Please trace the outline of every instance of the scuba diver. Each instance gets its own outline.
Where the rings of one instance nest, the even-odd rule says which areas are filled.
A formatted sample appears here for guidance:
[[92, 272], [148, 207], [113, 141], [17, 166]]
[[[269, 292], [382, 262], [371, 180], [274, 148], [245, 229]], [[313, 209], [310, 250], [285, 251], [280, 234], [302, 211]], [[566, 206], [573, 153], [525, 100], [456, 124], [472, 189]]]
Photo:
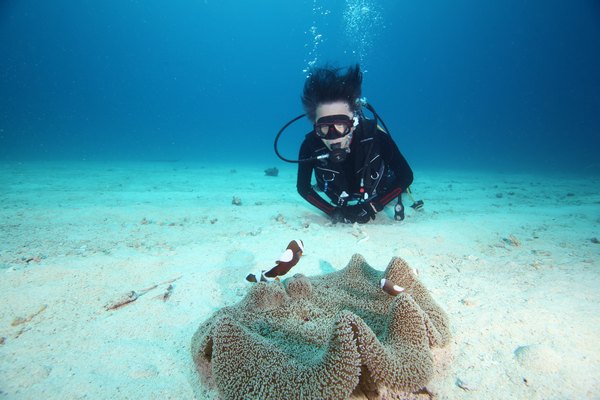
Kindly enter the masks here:
[[[374, 220], [378, 212], [395, 199], [399, 199], [394, 208], [396, 221], [404, 219], [404, 207], [401, 200], [402, 191], [407, 191], [413, 180], [413, 172], [391, 137], [385, 125], [372, 106], [361, 97], [362, 73], [357, 63], [345, 70], [327, 67], [313, 68], [306, 79], [301, 99], [305, 112], [286, 124], [279, 132], [275, 140], [275, 152], [283, 161], [298, 162], [297, 183], [298, 193], [307, 201], [329, 216], [333, 222], [364, 223]], [[309, 117], [314, 129], [306, 135], [299, 152], [299, 160], [289, 160], [281, 156], [277, 149], [277, 142], [284, 129], [305, 115]], [[313, 172], [316, 180], [316, 188], [327, 197], [329, 202], [316, 192], [311, 183]], [[363, 107], [367, 108], [376, 118], [370, 120], [363, 115]], [[423, 206], [423, 202], [419, 201], [410, 206], [417, 210]], [[377, 124], [381, 121], [383, 128]]]

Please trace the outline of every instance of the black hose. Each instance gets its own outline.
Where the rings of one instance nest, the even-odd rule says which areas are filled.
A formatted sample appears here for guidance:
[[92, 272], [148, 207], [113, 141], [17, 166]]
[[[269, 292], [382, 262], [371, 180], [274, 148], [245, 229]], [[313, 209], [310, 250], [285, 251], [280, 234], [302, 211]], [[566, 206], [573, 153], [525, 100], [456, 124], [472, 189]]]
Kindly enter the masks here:
[[292, 124], [306, 115], [307, 114], [302, 114], [298, 116], [291, 120], [282, 127], [277, 134], [274, 141], [274, 149], [277, 156], [282, 160], [286, 162], [293, 163], [298, 163], [303, 162], [309, 160], [294, 160], [288, 159], [284, 157], [279, 153], [278, 148], [278, 141], [282, 133], [288, 126]]
[[381, 122], [381, 123], [387, 134], [391, 135], [391, 134], [385, 123], [375, 110], [373, 106], [369, 103], [365, 102], [364, 105], [374, 116], [376, 120], [377, 121]]

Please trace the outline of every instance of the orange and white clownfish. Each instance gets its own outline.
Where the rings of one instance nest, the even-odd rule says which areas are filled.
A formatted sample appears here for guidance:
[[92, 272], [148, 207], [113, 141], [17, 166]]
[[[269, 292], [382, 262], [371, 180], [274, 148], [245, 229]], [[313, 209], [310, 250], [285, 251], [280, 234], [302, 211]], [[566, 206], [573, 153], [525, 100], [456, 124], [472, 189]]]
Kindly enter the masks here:
[[257, 274], [249, 274], [246, 278], [247, 281], [254, 282], [261, 281], [263, 282], [269, 280], [266, 278], [274, 278], [284, 275], [292, 269], [298, 262], [303, 253], [304, 246], [302, 240], [291, 240], [283, 254], [275, 262], [276, 266], [265, 272], [264, 270]]
[[383, 291], [392, 296], [395, 296], [405, 290], [405, 289], [395, 284], [391, 281], [384, 278], [380, 280], [380, 287]]

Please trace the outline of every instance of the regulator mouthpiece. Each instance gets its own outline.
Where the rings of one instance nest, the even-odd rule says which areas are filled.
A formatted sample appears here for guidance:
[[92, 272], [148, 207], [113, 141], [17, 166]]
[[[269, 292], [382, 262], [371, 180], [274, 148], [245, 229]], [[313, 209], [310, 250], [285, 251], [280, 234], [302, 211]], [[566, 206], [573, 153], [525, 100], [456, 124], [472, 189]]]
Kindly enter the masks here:
[[329, 159], [334, 163], [340, 163], [346, 160], [349, 150], [350, 149], [346, 149], [342, 148], [340, 143], [336, 143], [331, 145], [331, 150], [329, 154]]

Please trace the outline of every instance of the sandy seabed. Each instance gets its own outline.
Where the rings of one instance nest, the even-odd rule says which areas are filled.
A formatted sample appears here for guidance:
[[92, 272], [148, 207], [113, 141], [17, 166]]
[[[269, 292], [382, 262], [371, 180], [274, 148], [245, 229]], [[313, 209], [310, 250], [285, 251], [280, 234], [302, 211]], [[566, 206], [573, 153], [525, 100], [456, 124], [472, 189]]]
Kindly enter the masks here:
[[[407, 207], [406, 221], [394, 222], [390, 206], [368, 225], [330, 224], [327, 218], [302, 200], [295, 191], [295, 169], [284, 167], [276, 177], [265, 176], [263, 170], [271, 165], [253, 166], [171, 163], [13, 163], [0, 166], [0, 399], [202, 399], [209, 395], [199, 384], [191, 359], [190, 340], [198, 325], [218, 309], [241, 300], [250, 285], [244, 279], [247, 273], [270, 267], [291, 239], [303, 239], [306, 253], [292, 272], [313, 276], [344, 268], [353, 253], [361, 253], [372, 267], [383, 270], [394, 255], [406, 259], [450, 318], [452, 326], [451, 360], [427, 387], [441, 399], [600, 399], [600, 177], [482, 173], [475, 171], [415, 170], [414, 196], [425, 201], [425, 209], [418, 213]], [[105, 309], [125, 298], [132, 290], [139, 294], [137, 300], [114, 310]], [[235, 195], [242, 205], [231, 204]]]

